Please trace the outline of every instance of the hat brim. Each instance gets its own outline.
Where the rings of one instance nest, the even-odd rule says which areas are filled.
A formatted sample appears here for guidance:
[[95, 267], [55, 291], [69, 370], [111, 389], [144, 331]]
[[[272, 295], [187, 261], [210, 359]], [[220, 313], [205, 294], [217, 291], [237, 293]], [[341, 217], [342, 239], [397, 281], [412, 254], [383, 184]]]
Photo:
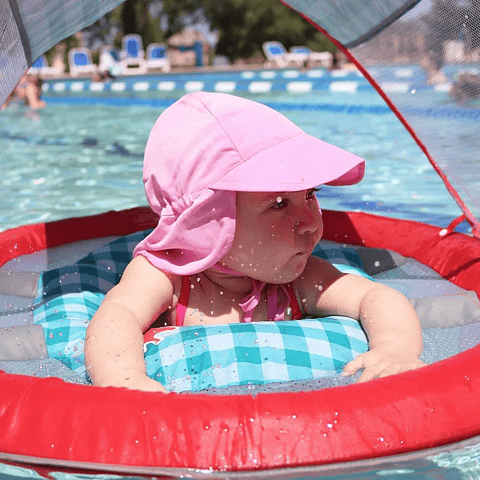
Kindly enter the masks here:
[[211, 188], [222, 190], [254, 192], [265, 191], [300, 191], [324, 184], [337, 186], [355, 184], [363, 179], [365, 168], [365, 163], [363, 159], [347, 151], [304, 133], [300, 133], [257, 153], [253, 156], [234, 167], [212, 184]]

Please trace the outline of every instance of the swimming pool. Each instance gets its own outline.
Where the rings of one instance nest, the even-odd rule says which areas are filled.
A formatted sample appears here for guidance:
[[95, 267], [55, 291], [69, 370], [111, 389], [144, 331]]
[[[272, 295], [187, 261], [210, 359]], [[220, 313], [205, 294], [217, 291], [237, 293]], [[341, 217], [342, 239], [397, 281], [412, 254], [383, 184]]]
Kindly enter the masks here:
[[[169, 92], [146, 100], [142, 97], [114, 104], [105, 104], [101, 98], [75, 97], [66, 100], [50, 98], [46, 109], [37, 113], [20, 108], [9, 108], [0, 114], [0, 160], [5, 172], [0, 179], [0, 231], [26, 223], [42, 222], [146, 204], [141, 176], [143, 151], [150, 129], [161, 111], [179, 96], [180, 92]], [[420, 149], [397, 119], [374, 91], [350, 94], [338, 92], [319, 92], [294, 95], [284, 92], [244, 95], [270, 105], [279, 110], [309, 133], [353, 152], [367, 160], [367, 175], [358, 186], [337, 188], [324, 187], [320, 194], [322, 207], [332, 209], [365, 210], [444, 226], [460, 212]]]

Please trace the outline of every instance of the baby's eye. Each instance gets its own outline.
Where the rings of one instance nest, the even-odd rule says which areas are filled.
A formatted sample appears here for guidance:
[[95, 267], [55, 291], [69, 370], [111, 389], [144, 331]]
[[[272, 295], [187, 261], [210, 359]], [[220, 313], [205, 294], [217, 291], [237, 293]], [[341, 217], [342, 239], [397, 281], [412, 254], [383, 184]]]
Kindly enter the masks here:
[[308, 190], [306, 195], [308, 200], [315, 198], [317, 192], [321, 190], [321, 188], [313, 188], [309, 190]]
[[288, 199], [278, 196], [275, 201], [275, 202], [272, 206], [273, 209], [282, 209], [287, 207], [288, 205]]

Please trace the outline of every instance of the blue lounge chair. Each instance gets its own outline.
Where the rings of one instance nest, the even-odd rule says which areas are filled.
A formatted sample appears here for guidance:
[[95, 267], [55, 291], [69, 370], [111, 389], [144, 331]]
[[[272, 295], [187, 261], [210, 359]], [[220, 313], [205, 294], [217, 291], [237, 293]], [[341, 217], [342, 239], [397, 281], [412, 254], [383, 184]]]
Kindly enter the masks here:
[[45, 55], [41, 55], [43, 56], [38, 57], [35, 61], [30, 68], [32, 72], [36, 73], [40, 73], [42, 68], [47, 65], [47, 61]]
[[42, 76], [57, 76], [63, 73], [59, 68], [49, 66], [45, 55], [41, 55], [41, 56], [37, 58], [30, 68], [28, 72]]
[[268, 62], [280, 68], [288, 67], [288, 62], [286, 56], [288, 53], [282, 43], [275, 41], [268, 41], [263, 43], [262, 47]]
[[302, 67], [309, 60], [309, 56], [312, 52], [306, 47], [292, 47], [296, 49], [303, 49], [295, 52], [287, 51], [282, 43], [277, 41], [268, 41], [263, 43], [262, 47], [268, 61], [279, 68], [284, 68], [292, 65], [298, 67]]
[[147, 46], [147, 56], [146, 63], [147, 69], [161, 69], [165, 72], [170, 71], [170, 64], [167, 53], [167, 48], [165, 44], [161, 43], [154, 43]]
[[119, 75], [123, 74], [123, 67], [118, 50], [110, 46], [103, 46], [100, 51], [99, 66], [99, 70], [102, 72], [109, 72], [113, 75]]
[[310, 67], [313, 63], [318, 63], [322, 66], [327, 68], [331, 67], [332, 63], [333, 55], [329, 52], [314, 52], [307, 47], [303, 46], [295, 46], [290, 48], [288, 56], [290, 60], [298, 63], [305, 64], [309, 63]]
[[140, 35], [134, 34], [124, 35], [122, 39], [122, 50], [120, 54], [121, 61], [124, 68], [124, 73], [130, 73], [141, 74], [146, 73], [146, 69], [145, 54], [143, 50], [143, 43]]
[[308, 47], [302, 46], [292, 46], [289, 51], [292, 59], [293, 58], [294, 58], [299, 62], [306, 63], [309, 59], [309, 57], [312, 52], [311, 51]]
[[96, 65], [92, 63], [91, 53], [89, 49], [82, 47], [77, 48], [72, 48], [68, 53], [69, 66], [71, 75], [74, 77], [93, 74], [97, 71]]

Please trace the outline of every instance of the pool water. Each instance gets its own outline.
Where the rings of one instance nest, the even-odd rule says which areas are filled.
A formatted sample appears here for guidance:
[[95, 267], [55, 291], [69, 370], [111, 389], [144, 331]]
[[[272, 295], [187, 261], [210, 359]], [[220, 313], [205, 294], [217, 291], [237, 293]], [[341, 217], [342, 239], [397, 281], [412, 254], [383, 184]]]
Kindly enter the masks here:
[[[0, 162], [4, 170], [0, 180], [0, 231], [23, 224], [91, 214], [146, 204], [142, 181], [142, 156], [149, 132], [157, 117], [176, 97], [159, 98], [153, 107], [131, 102], [126, 106], [96, 104], [86, 97], [84, 104], [71, 105], [52, 102], [45, 109], [37, 113], [21, 108], [10, 108], [0, 113]], [[249, 96], [279, 110], [310, 134], [351, 151], [367, 160], [367, 171], [364, 181], [353, 187], [324, 187], [319, 194], [322, 208], [370, 211], [383, 215], [423, 221], [445, 227], [460, 212], [424, 155], [405, 129], [374, 92], [364, 92], [356, 95], [341, 93], [317, 92], [293, 96], [286, 93], [277, 93]]]

